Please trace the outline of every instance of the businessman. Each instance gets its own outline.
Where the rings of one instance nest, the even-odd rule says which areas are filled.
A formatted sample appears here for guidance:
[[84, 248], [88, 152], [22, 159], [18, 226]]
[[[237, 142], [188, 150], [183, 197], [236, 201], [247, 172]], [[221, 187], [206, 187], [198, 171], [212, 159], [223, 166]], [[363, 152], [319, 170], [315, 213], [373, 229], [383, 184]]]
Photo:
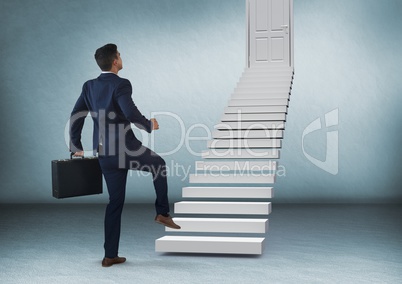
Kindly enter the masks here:
[[155, 221], [168, 227], [176, 229], [181, 229], [174, 222], [169, 214], [168, 189], [166, 171], [166, 163], [158, 154], [143, 145], [135, 136], [131, 128], [131, 123], [148, 132], [159, 129], [158, 121], [154, 118], [148, 119], [142, 115], [132, 100], [132, 87], [129, 80], [118, 77], [118, 73], [123, 67], [122, 60], [115, 44], [108, 44], [96, 50], [95, 59], [102, 72], [98, 78], [86, 82], [83, 86], [82, 91], [72, 111], [70, 119], [70, 151], [76, 156], [83, 156], [83, 149], [81, 141], [81, 134], [85, 118], [89, 112], [94, 123], [93, 138], [93, 147], [94, 153], [98, 152], [99, 162], [106, 182], [109, 195], [109, 202], [106, 209], [104, 224], [105, 239], [104, 244], [105, 254], [101, 265], [106, 267], [125, 262], [126, 258], [118, 256], [121, 222], [121, 216], [125, 198], [127, 175], [129, 169], [151, 172], [156, 193], [155, 207], [156, 211]]

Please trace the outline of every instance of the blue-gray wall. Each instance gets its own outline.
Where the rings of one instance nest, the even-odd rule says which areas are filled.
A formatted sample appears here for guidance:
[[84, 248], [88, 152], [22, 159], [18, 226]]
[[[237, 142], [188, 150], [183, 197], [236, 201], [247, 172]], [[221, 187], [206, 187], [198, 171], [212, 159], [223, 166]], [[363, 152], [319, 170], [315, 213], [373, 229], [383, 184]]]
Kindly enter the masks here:
[[[69, 114], [85, 80], [95, 77], [100, 73], [93, 59], [94, 50], [105, 43], [113, 42], [118, 45], [125, 66], [120, 75], [131, 80], [134, 88], [133, 100], [148, 118], [152, 112], [172, 112], [183, 120], [185, 131], [191, 136], [204, 136], [206, 132], [199, 128], [191, 132], [191, 126], [200, 123], [212, 128], [218, 121], [245, 64], [245, 0], [127, 0], [109, 1], [81, 0], [55, 1], [2, 0], [0, 4], [1, 105], [1, 164], [0, 202], [106, 202], [107, 194], [61, 201], [51, 198], [50, 160], [67, 157], [68, 153], [64, 138], [65, 128]], [[402, 91], [400, 75], [402, 34], [401, 0], [294, 0], [295, 40], [295, 64], [296, 72], [281, 158], [282, 172], [275, 185], [277, 202], [401, 202], [402, 130]], [[337, 108], [340, 123], [329, 130], [338, 131], [339, 143], [338, 175], [333, 175], [312, 164], [302, 150], [302, 133], [310, 123]], [[184, 144], [175, 154], [163, 156], [170, 167], [169, 185], [171, 201], [180, 200], [182, 186], [188, 186], [188, 180], [176, 166], [191, 167], [190, 172], [194, 173], [194, 161], [199, 160]], [[159, 115], [160, 130], [156, 131], [153, 149], [159, 152], [167, 152], [177, 147], [183, 137], [179, 121], [171, 116]], [[151, 177], [139, 177], [133, 171], [128, 183], [127, 202], [153, 202], [154, 196]], [[305, 137], [304, 151], [318, 160], [325, 160], [327, 130], [324, 128]], [[205, 149], [205, 142], [190, 142], [191, 150], [199, 152]], [[88, 121], [84, 143], [89, 149], [92, 124]]]

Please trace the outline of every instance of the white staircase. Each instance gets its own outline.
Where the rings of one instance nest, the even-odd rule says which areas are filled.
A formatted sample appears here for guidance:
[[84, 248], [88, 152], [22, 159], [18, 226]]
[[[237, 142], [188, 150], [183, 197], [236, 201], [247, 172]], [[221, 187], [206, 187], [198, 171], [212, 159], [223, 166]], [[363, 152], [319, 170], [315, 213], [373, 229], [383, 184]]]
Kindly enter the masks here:
[[183, 228], [179, 230], [165, 228], [168, 235], [155, 240], [155, 251], [160, 252], [238, 254], [262, 254], [265, 235], [268, 229], [268, 220], [266, 216], [270, 214], [272, 209], [269, 201], [274, 195], [275, 170], [277, 170], [277, 163], [274, 159], [279, 159], [283, 137], [293, 78], [293, 67], [254, 67], [245, 69], [225, 109], [220, 123], [216, 125], [211, 141], [208, 141], [206, 146], [208, 150], [202, 153], [203, 160], [196, 162], [195, 173], [190, 175], [189, 180], [190, 186], [182, 188], [182, 197], [187, 200], [175, 203], [174, 208], [175, 222]]

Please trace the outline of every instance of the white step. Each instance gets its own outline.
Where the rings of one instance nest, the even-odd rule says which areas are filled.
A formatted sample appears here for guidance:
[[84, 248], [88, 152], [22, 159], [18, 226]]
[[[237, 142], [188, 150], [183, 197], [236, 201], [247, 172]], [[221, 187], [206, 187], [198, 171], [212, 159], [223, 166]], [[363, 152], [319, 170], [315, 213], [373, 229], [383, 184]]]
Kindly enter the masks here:
[[182, 187], [182, 197], [185, 198], [273, 198], [273, 187]]
[[263, 66], [263, 64], [260, 66], [253, 66], [249, 68], [244, 69], [244, 72], [250, 72], [267, 71], [279, 72], [278, 71], [294, 72], [293, 68], [289, 66]]
[[270, 160], [271, 161], [196, 161], [195, 166], [195, 171], [212, 171], [210, 172], [217, 171], [221, 172], [228, 171], [239, 171], [243, 172], [248, 171], [276, 171], [278, 162]]
[[289, 102], [290, 101], [286, 98], [281, 98], [277, 99], [230, 99], [228, 103], [228, 106], [232, 107], [239, 106], [288, 106]]
[[189, 179], [189, 183], [193, 184], [194, 183], [213, 183], [238, 184], [242, 183], [245, 184], [273, 184], [275, 181], [275, 174], [245, 173], [235, 173], [231, 174], [227, 173], [197, 173], [195, 174], [190, 174]]
[[290, 75], [280, 75], [276, 76], [270, 75], [260, 75], [256, 74], [258, 75], [244, 75], [239, 79], [237, 83], [272, 83], [277, 82], [293, 84], [294, 78]]
[[285, 72], [257, 72], [251, 73], [243, 73], [241, 77], [241, 79], [246, 79], [246, 80], [251, 78], [266, 79], [276, 79], [289, 78], [293, 80], [293, 74], [292, 74]]
[[289, 79], [289, 81], [281, 81], [261, 82], [241, 82], [243, 81], [238, 82], [237, 86], [235, 86], [239, 89], [246, 88], [244, 89], [253, 88], [261, 88], [280, 87], [289, 87], [293, 84], [292, 83]]
[[264, 72], [262, 73], [269, 72], [284, 72], [289, 73], [293, 75], [294, 75], [294, 70], [290, 69], [281, 69], [263, 68], [247, 68], [249, 69], [245, 69], [242, 74], [249, 73], [255, 73]]
[[276, 149], [220, 149], [211, 149], [201, 153], [203, 159], [279, 159], [279, 155], [280, 151]]
[[235, 140], [229, 139], [231, 140], [225, 139], [214, 139], [216, 140], [207, 141], [207, 146], [209, 149], [230, 148], [281, 148], [282, 144], [280, 139], [233, 139]]
[[293, 67], [289, 66], [278, 66], [280, 65], [275, 66], [271, 65], [273, 64], [261, 62], [250, 67], [246, 67], [245, 70], [262, 70], [260, 69], [267, 70], [279, 70], [294, 71]]
[[270, 63], [264, 62], [260, 62], [253, 65], [254, 66], [246, 67], [245, 70], [254, 69], [260, 69], [277, 70], [284, 70], [293, 71], [293, 67], [292, 66], [282, 65], [273, 65]]
[[256, 77], [248, 77], [244, 78], [241, 78], [237, 83], [236, 87], [244, 87], [248, 86], [253, 87], [263, 87], [280, 85], [287, 86], [293, 86], [293, 80], [292, 78], [280, 77], [276, 78]]
[[269, 71], [267, 72], [243, 72], [239, 80], [239, 81], [245, 78], [259, 77], [272, 78], [282, 78], [293, 79], [294, 75], [294, 74], [285, 71], [275, 72]]
[[262, 129], [284, 129], [285, 125], [286, 124], [282, 121], [266, 121], [256, 122], [252, 121], [246, 122], [240, 121], [238, 121], [234, 122], [229, 122], [221, 123], [214, 126], [218, 130], [248, 130], [255, 129], [253, 130]]
[[284, 82], [280, 81], [273, 81], [271, 82], [241, 82], [237, 83], [236, 89], [241, 90], [243, 89], [248, 90], [262, 89], [281, 88], [291, 88], [292, 86], [292, 81], [288, 81]]
[[242, 254], [261, 255], [263, 251], [263, 246], [264, 238], [252, 238], [230, 237], [211, 237], [189, 236], [165, 236], [155, 241], [155, 252], [196, 253], [207, 253], [230, 254]]
[[233, 93], [230, 98], [233, 99], [289, 99], [290, 97], [290, 92], [284, 92], [280, 93], [266, 93], [254, 94], [248, 93], [250, 94], [238, 93]]
[[271, 202], [216, 202], [194, 201], [182, 201], [174, 204], [174, 210], [175, 214], [214, 214], [245, 215], [267, 215], [271, 213]]
[[255, 82], [292, 82], [293, 80], [293, 79], [292, 75], [285, 75], [283, 76], [269, 76], [271, 77], [263, 76], [244, 76], [240, 78], [238, 82], [240, 83]]
[[241, 88], [251, 88], [260, 87], [258, 88], [265, 87], [287, 87], [292, 85], [292, 80], [290, 79], [288, 80], [276, 80], [268, 81], [262, 80], [258, 82], [240, 81], [238, 81], [236, 87]]
[[165, 231], [170, 232], [203, 232], [226, 233], [260, 233], [262, 234], [268, 232], [268, 219], [257, 219], [223, 218], [182, 218], [176, 217], [172, 220], [182, 228], [180, 230], [172, 229], [168, 227], [165, 227]]
[[239, 139], [246, 138], [244, 139], [263, 138], [269, 138], [273, 139], [278, 138], [283, 138], [283, 132], [285, 131], [276, 129], [274, 130], [216, 130], [212, 133], [212, 137], [215, 139]]
[[285, 105], [283, 106], [244, 106], [226, 107], [224, 111], [226, 113], [240, 113], [238, 112], [245, 113], [287, 113], [287, 106]]
[[239, 121], [255, 121], [259, 122], [264, 121], [285, 121], [286, 119], [286, 114], [284, 113], [269, 113], [267, 114], [225, 114], [223, 115], [221, 120], [222, 122]]
[[248, 70], [244, 72], [243, 71], [242, 77], [249, 76], [265, 76], [269, 77], [282, 76], [293, 76], [293, 72], [291, 71], [279, 70]]
[[290, 86], [285, 86], [287, 87], [277, 87], [257, 88], [235, 88], [234, 90], [234, 94], [264, 94], [283, 93], [289, 93], [291, 89]]

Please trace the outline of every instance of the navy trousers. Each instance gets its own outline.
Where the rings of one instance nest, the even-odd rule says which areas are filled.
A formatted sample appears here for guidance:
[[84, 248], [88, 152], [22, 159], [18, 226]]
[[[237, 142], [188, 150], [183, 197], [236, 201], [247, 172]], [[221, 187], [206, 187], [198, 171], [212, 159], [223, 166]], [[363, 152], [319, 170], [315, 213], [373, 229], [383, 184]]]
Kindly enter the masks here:
[[142, 146], [142, 154], [133, 156], [125, 155], [125, 160], [122, 168], [122, 166], [118, 156], [99, 156], [99, 162], [106, 182], [109, 195], [109, 202], [106, 209], [104, 223], [105, 241], [104, 245], [105, 253], [105, 257], [112, 258], [118, 256], [119, 243], [121, 227], [121, 217], [125, 199], [127, 176], [129, 169], [151, 172], [153, 177], [153, 182], [156, 193], [156, 199], [155, 204], [156, 214], [169, 214], [168, 189], [166, 169], [166, 164], [163, 158], [145, 146]]

